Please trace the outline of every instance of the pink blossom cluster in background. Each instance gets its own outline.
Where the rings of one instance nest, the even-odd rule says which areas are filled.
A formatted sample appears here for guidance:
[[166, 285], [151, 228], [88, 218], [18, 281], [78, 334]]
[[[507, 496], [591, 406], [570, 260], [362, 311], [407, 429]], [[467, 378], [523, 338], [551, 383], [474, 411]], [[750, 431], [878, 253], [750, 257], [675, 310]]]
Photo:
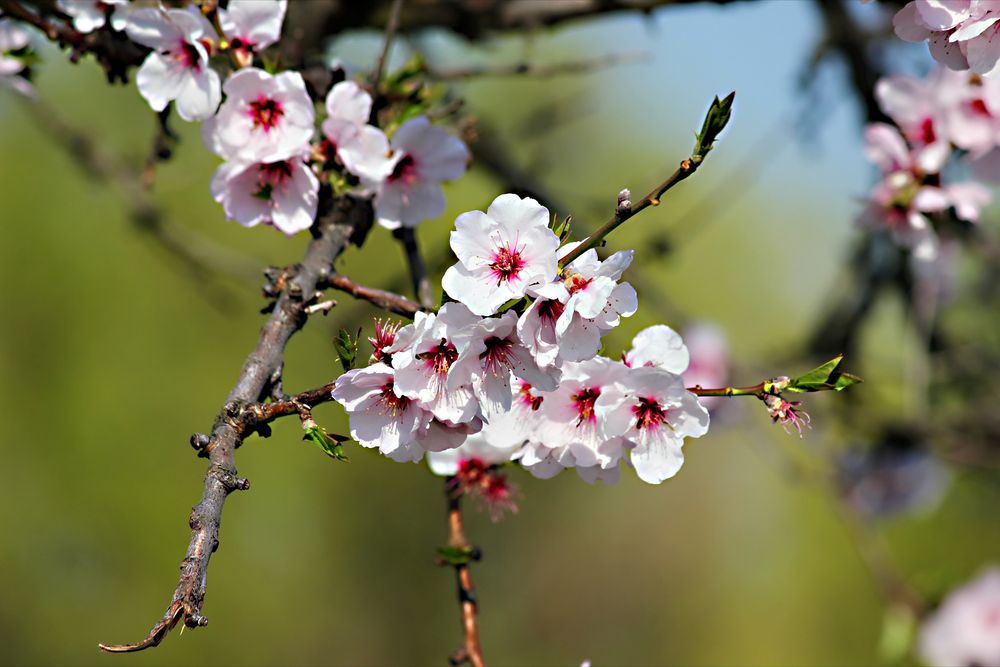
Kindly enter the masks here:
[[561, 268], [560, 263], [578, 244], [562, 245], [550, 227], [550, 213], [533, 199], [507, 194], [497, 197], [486, 212], [475, 211], [459, 215], [450, 242], [459, 262], [446, 271], [442, 285], [451, 300], [435, 314], [418, 313], [414, 322], [394, 332], [379, 326], [371, 365], [349, 371], [339, 378], [332, 395], [348, 410], [353, 438], [395, 460], [420, 461], [426, 453], [435, 472], [453, 475], [472, 465], [492, 465], [515, 460], [537, 477], [546, 478], [572, 467], [587, 481], [617, 481], [622, 461], [628, 461], [642, 480], [656, 484], [675, 475], [683, 463], [684, 438], [705, 435], [710, 417], [695, 395], [687, 391], [680, 374], [688, 367], [689, 353], [679, 335], [662, 324], [642, 331], [621, 361], [599, 356], [601, 337], [637, 310], [636, 291], [620, 278], [632, 259], [632, 251], [617, 252], [602, 261], [592, 248]]
[[981, 208], [991, 201], [990, 191], [977, 180], [956, 180], [950, 175], [956, 170], [969, 172], [978, 179], [1000, 180], [1000, 80], [985, 79], [977, 75], [938, 68], [922, 79], [901, 75], [880, 79], [874, 93], [882, 110], [896, 124], [872, 123], [865, 130], [865, 149], [868, 157], [880, 170], [879, 179], [869, 196], [868, 205], [859, 219], [862, 224], [889, 229], [901, 244], [911, 249], [915, 258], [932, 261], [938, 254], [938, 238], [928, 215], [950, 211], [961, 221], [978, 222]]
[[970, 70], [975, 73], [991, 76], [996, 72], [1000, 51], [1000, 0], [910, 0], [895, 16], [893, 22], [896, 35], [905, 41], [918, 42], [927, 41], [931, 55], [940, 63], [953, 70]]

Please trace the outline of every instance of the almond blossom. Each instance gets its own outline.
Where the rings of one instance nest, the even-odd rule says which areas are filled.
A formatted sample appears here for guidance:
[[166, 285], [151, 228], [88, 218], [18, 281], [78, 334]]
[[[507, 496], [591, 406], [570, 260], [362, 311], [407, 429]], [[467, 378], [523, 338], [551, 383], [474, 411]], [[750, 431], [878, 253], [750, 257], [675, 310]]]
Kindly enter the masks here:
[[213, 115], [221, 99], [220, 80], [218, 75], [209, 65], [209, 50], [216, 33], [196, 8], [189, 12], [180, 9], [142, 8], [129, 11], [125, 28], [129, 38], [154, 50], [145, 59], [136, 76], [138, 90], [154, 111], [161, 111], [173, 100], [178, 114], [187, 121], [203, 120]]
[[632, 339], [632, 349], [623, 355], [623, 362], [630, 367], [642, 367], [646, 366], [662, 368], [672, 373], [677, 374], [683, 373], [688, 366], [690, 358], [689, 351], [680, 335], [668, 326], [660, 324], [652, 326], [642, 330]]
[[1000, 30], [1000, 9], [994, 2], [978, 0], [912, 0], [895, 14], [893, 22], [896, 35], [904, 40], [914, 42], [927, 41], [932, 55], [937, 61], [954, 70], [970, 69], [976, 73], [990, 75], [994, 73], [1000, 54], [1000, 40], [996, 39]]
[[438, 419], [453, 424], [469, 422], [476, 417], [479, 407], [470, 384], [448, 384], [448, 377], [453, 365], [457, 361], [465, 332], [481, 320], [460, 303], [449, 303], [442, 307], [437, 315], [418, 313], [413, 324], [403, 327], [396, 335], [394, 344], [387, 350], [392, 356], [392, 363], [396, 373], [395, 390], [399, 396], [419, 401], [421, 405]]
[[73, 28], [82, 33], [89, 33], [102, 27], [109, 21], [113, 29], [117, 31], [125, 28], [126, 22], [122, 9], [128, 4], [128, 0], [57, 0], [57, 6], [72, 18]]
[[380, 129], [368, 124], [372, 105], [372, 97], [354, 81], [344, 81], [333, 86], [326, 98], [325, 105], [328, 116], [321, 127], [328, 143], [328, 147], [351, 173], [371, 182], [381, 182], [389, 176], [395, 165], [389, 158], [390, 148], [388, 140]]
[[243, 65], [251, 65], [254, 54], [279, 40], [288, 0], [229, 0], [228, 5], [218, 10], [219, 24], [232, 49]]
[[557, 251], [559, 239], [549, 227], [549, 211], [533, 199], [505, 193], [494, 200], [485, 213], [478, 211], [463, 213], [455, 220], [456, 230], [451, 233], [451, 247], [460, 262], [447, 270], [442, 280], [442, 286], [448, 295], [468, 306], [471, 311], [480, 315], [491, 315], [507, 301], [525, 296], [530, 288], [542, 286], [554, 280], [558, 269]]
[[397, 395], [394, 389], [394, 373], [392, 368], [384, 364], [378, 363], [367, 367], [349, 370], [338, 378], [331, 396], [345, 408], [349, 415], [351, 436], [364, 447], [377, 448], [386, 456], [411, 451], [419, 431], [427, 427], [432, 416], [408, 398]]
[[919, 640], [919, 652], [922, 660], [932, 667], [952, 667], [960, 665], [1000, 665], [1000, 567], [994, 566], [986, 570], [975, 579], [949, 594], [939, 608], [928, 617], [921, 628]]
[[203, 137], [207, 145], [217, 154], [227, 160], [248, 163], [270, 163], [288, 159], [306, 150], [314, 132], [314, 108], [301, 75], [297, 72], [286, 71], [276, 75], [252, 67], [239, 70], [228, 77], [223, 87], [226, 97], [216, 116], [208, 120], [203, 126]]
[[22, 59], [8, 54], [26, 48], [30, 43], [30, 35], [14, 21], [4, 18], [0, 18], [0, 84], [9, 86], [19, 93], [29, 96], [33, 94], [33, 89], [30, 83], [21, 75], [25, 69], [25, 65]]
[[247, 165], [239, 162], [227, 162], [218, 168], [212, 180], [211, 189], [213, 198], [223, 206], [227, 216], [248, 227], [263, 223], [270, 224], [286, 234], [291, 235], [310, 228], [315, 218], [318, 204], [319, 183], [311, 168], [303, 162], [301, 156], [268, 163], [255, 163]]
[[662, 368], [643, 366], [629, 369], [618, 385], [610, 388], [598, 397], [595, 408], [605, 419], [609, 432], [619, 433], [632, 444], [630, 460], [640, 479], [652, 484], [658, 484], [674, 476], [684, 463], [682, 447], [685, 437], [699, 437], [708, 432], [709, 414], [694, 395], [686, 390], [680, 377]]
[[426, 116], [418, 116], [403, 123], [392, 137], [393, 162], [392, 170], [382, 182], [367, 182], [376, 192], [374, 203], [378, 223], [387, 228], [413, 227], [424, 220], [439, 216], [445, 210], [445, 199], [441, 183], [458, 178], [465, 172], [469, 158], [468, 149], [462, 141], [442, 128], [432, 125]]

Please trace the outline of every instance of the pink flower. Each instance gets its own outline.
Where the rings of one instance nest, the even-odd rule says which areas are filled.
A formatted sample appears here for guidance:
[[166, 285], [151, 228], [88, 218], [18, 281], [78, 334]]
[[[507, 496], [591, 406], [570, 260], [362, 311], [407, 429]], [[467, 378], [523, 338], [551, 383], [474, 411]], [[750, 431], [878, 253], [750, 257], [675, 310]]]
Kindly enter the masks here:
[[451, 247], [460, 261], [447, 270], [441, 282], [445, 292], [454, 299], [466, 304], [473, 313], [490, 316], [507, 301], [525, 296], [529, 289], [542, 286], [555, 279], [558, 268], [556, 252], [560, 241], [549, 227], [549, 211], [535, 200], [505, 193], [496, 198], [485, 213], [476, 211], [461, 214], [456, 220], [456, 230], [451, 233]]
[[[699, 323], [685, 328], [685, 339], [690, 356], [689, 366], [682, 373], [685, 385], [689, 387], [717, 388], [726, 385], [729, 375], [729, 347], [724, 333], [716, 326], [706, 323]], [[719, 397], [699, 397], [699, 402], [711, 411], [725, 399]]]
[[218, 168], [212, 180], [211, 189], [213, 198], [223, 205], [227, 216], [248, 227], [263, 223], [271, 224], [288, 236], [311, 227], [317, 211], [319, 182], [309, 167], [299, 156], [268, 163], [256, 163], [248, 165], [237, 162], [227, 162]]
[[389, 176], [395, 166], [394, 161], [389, 159], [390, 145], [382, 130], [368, 124], [372, 103], [371, 96], [353, 81], [344, 81], [335, 85], [328, 94], [325, 104], [328, 115], [322, 126], [323, 132], [337, 156], [349, 172], [371, 182], [380, 183]]
[[439, 420], [454, 424], [467, 423], [478, 414], [478, 405], [470, 384], [455, 385], [448, 382], [448, 376], [459, 356], [464, 334], [481, 320], [460, 303], [449, 303], [442, 307], [437, 316], [418, 313], [414, 323], [400, 329], [392, 346], [388, 348], [396, 374], [395, 390], [399, 396], [416, 400]]
[[391, 141], [393, 152], [393, 168], [384, 181], [367, 183], [376, 191], [375, 205], [378, 222], [386, 228], [413, 227], [424, 220], [439, 216], [445, 209], [445, 200], [441, 182], [456, 179], [465, 172], [470, 153], [464, 143], [441, 128], [431, 124], [426, 116], [418, 116], [405, 122], [394, 134]]
[[623, 362], [630, 367], [639, 367], [648, 366], [662, 368], [672, 373], [677, 374], [683, 373], [688, 366], [689, 360], [689, 352], [680, 335], [668, 326], [664, 325], [654, 325], [639, 332], [632, 340], [632, 349], [624, 355]]
[[207, 145], [217, 154], [227, 160], [248, 163], [267, 163], [281, 161], [303, 153], [307, 149], [314, 132], [314, 109], [300, 73], [287, 71], [274, 76], [256, 68], [244, 68], [230, 75], [223, 86], [227, 97], [216, 116], [203, 125], [203, 136]]
[[986, 570], [975, 579], [950, 593], [938, 609], [929, 616], [922, 626], [919, 639], [919, 651], [923, 661], [932, 667], [951, 667], [973, 665], [1000, 665], [1000, 568], [994, 566]]
[[122, 30], [126, 24], [126, 19], [122, 16], [123, 12], [118, 10], [128, 4], [128, 0], [58, 0], [57, 4], [60, 9], [73, 18], [72, 22], [75, 29], [82, 33], [88, 33], [103, 27], [109, 19], [114, 30]]
[[352, 369], [337, 379], [331, 396], [349, 412], [351, 436], [364, 447], [377, 448], [386, 456], [411, 451], [419, 432], [427, 427], [432, 416], [408, 398], [399, 396], [394, 390], [394, 370], [384, 364], [375, 364], [365, 368]]
[[252, 63], [253, 55], [280, 39], [282, 25], [287, 7], [287, 0], [229, 0], [227, 7], [218, 9], [219, 24], [230, 45], [244, 63], [248, 64]]
[[136, 78], [138, 89], [154, 111], [162, 111], [170, 101], [174, 101], [178, 113], [184, 120], [203, 120], [212, 116], [219, 104], [221, 96], [219, 75], [209, 66], [209, 51], [216, 34], [197, 9], [190, 11], [174, 9], [142, 8], [129, 11], [125, 28], [130, 39], [152, 49], [140, 68]]
[[928, 41], [931, 54], [939, 62], [954, 70], [970, 69], [979, 74], [992, 74], [1000, 57], [1000, 42], [997, 38], [1000, 30], [1000, 8], [991, 1], [969, 0], [912, 0], [895, 14], [893, 21], [896, 34], [903, 40], [914, 42]]
[[462, 349], [448, 376], [448, 387], [471, 385], [479, 403], [483, 419], [489, 422], [510, 411], [512, 402], [511, 375], [540, 389], [554, 390], [558, 383], [558, 372], [544, 373], [537, 365], [529, 352], [521, 343], [516, 334], [517, 315], [509, 311], [500, 317], [481, 320], [460, 336]]
[[605, 417], [609, 432], [618, 433], [634, 445], [630, 453], [630, 460], [640, 479], [652, 484], [658, 484], [674, 476], [682, 466], [684, 459], [681, 447], [686, 437], [699, 437], [708, 432], [709, 414], [694, 395], [686, 391], [681, 377], [661, 368], [643, 366], [629, 369], [618, 385], [603, 393], [597, 401], [597, 411]]

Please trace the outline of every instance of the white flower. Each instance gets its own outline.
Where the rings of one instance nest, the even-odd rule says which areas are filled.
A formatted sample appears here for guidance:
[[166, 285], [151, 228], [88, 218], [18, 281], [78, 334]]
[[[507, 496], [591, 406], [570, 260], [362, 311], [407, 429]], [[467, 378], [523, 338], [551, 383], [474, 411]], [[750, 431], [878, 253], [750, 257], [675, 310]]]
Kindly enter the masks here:
[[275, 76], [256, 68], [244, 68], [228, 76], [223, 88], [227, 97], [216, 116], [203, 125], [203, 136], [207, 145], [223, 159], [248, 163], [280, 161], [302, 153], [310, 142], [314, 129], [314, 110], [301, 75], [297, 72], [286, 71]]
[[994, 566], [983, 572], [979, 577], [950, 593], [938, 609], [929, 616], [922, 626], [919, 641], [919, 651], [923, 661], [932, 667], [963, 667], [971, 665], [1000, 665], [1000, 567]]
[[[624, 365], [601, 356], [581, 363], [568, 363], [563, 367], [564, 375], [557, 391], [543, 394], [544, 400], [539, 411], [540, 421], [535, 439], [551, 449], [558, 450], [554, 456], [562, 463], [568, 453], [572, 458], [572, 465], [585, 467], [597, 465], [607, 468], [617, 465], [624, 453], [624, 442], [621, 438], [626, 429], [618, 420], [609, 424], [608, 417], [614, 407], [612, 399], [603, 401], [601, 410], [596, 409], [598, 400], [607, 391], [620, 403], [624, 400], [623, 391], [614, 391], [615, 385], [624, 378], [627, 369]], [[616, 426], [617, 430], [608, 427]]]
[[632, 340], [632, 349], [626, 353], [624, 361], [627, 366], [634, 367], [650, 366], [662, 368], [672, 373], [678, 374], [683, 373], [688, 366], [690, 357], [688, 350], [679, 334], [669, 327], [661, 324], [649, 327], [639, 332]]
[[146, 57], [136, 76], [137, 88], [153, 110], [162, 111], [170, 101], [174, 101], [178, 113], [185, 121], [203, 120], [212, 116], [219, 104], [221, 96], [219, 75], [209, 66], [209, 55], [202, 40], [214, 38], [214, 31], [197, 10], [191, 12], [179, 9], [141, 8], [129, 12], [125, 28], [129, 38], [154, 50]]
[[245, 164], [237, 162], [227, 162], [220, 166], [212, 179], [211, 190], [213, 198], [224, 206], [226, 216], [249, 228], [263, 222], [268, 223], [288, 235], [310, 228], [315, 218], [318, 202], [318, 179], [299, 156], [285, 160], [268, 163]]
[[218, 9], [219, 23], [232, 49], [243, 52], [248, 61], [252, 62], [252, 55], [279, 40], [288, 0], [229, 0], [227, 7]]
[[123, 7], [128, 4], [128, 0], [58, 0], [57, 5], [60, 9], [73, 18], [73, 25], [76, 30], [82, 33], [89, 33], [104, 26], [110, 14], [111, 25], [114, 30], [122, 30], [125, 26], [126, 20], [122, 16], [122, 12], [118, 12], [118, 7]]
[[419, 432], [428, 425], [432, 416], [408, 398], [395, 394], [393, 369], [384, 364], [375, 364], [364, 368], [352, 369], [339, 377], [332, 392], [333, 399], [342, 404], [349, 414], [351, 436], [364, 447], [378, 448], [383, 455], [400, 457], [400, 451], [410, 452]]
[[661, 368], [644, 366], [630, 369], [620, 384], [603, 392], [596, 402], [595, 409], [607, 425], [608, 432], [619, 433], [635, 445], [630, 454], [630, 460], [640, 479], [652, 484], [657, 484], [675, 475], [683, 464], [682, 444], [685, 437], [699, 437], [708, 431], [709, 414], [694, 395], [686, 391], [680, 377]]
[[418, 116], [405, 122], [395, 133], [391, 141], [393, 151], [393, 169], [383, 182], [368, 184], [376, 189], [375, 206], [378, 222], [386, 228], [413, 227], [424, 220], [436, 217], [444, 211], [445, 199], [440, 183], [460, 177], [466, 170], [469, 153], [464, 143], [441, 128], [431, 124], [426, 116]]
[[493, 445], [485, 435], [483, 431], [477, 434], [469, 435], [463, 444], [456, 448], [438, 452], [430, 452], [427, 456], [429, 467], [434, 474], [442, 476], [452, 476], [458, 473], [462, 461], [477, 459], [487, 466], [504, 463], [510, 460], [512, 455], [516, 452], [519, 446], [498, 447]]
[[456, 220], [456, 230], [451, 233], [450, 244], [460, 262], [447, 270], [442, 281], [443, 288], [452, 298], [466, 304], [477, 315], [492, 315], [505, 302], [525, 296], [529, 288], [542, 286], [555, 279], [558, 268], [556, 252], [560, 240], [549, 227], [549, 211], [532, 198], [521, 198], [513, 194], [505, 194], [496, 198], [486, 212], [474, 211], [461, 214]]
[[442, 307], [437, 316], [418, 313], [413, 324], [405, 326], [397, 333], [395, 343], [387, 350], [392, 356], [393, 366], [396, 370], [395, 390], [398, 394], [418, 401], [439, 420], [457, 424], [469, 422], [477, 415], [478, 407], [471, 385], [450, 386], [447, 382], [449, 372], [460, 353], [459, 347], [465, 331], [480, 320], [462, 304], [450, 303]]
[[328, 116], [322, 126], [323, 131], [339, 159], [350, 172], [368, 181], [379, 183], [389, 176], [395, 165], [394, 160], [389, 159], [390, 148], [388, 140], [380, 129], [368, 124], [372, 103], [371, 96], [353, 81], [344, 81], [335, 85], [328, 94], [325, 103]]
[[537, 366], [529, 351], [521, 344], [516, 334], [517, 315], [511, 311], [498, 318], [486, 318], [476, 323], [458, 338], [462, 349], [448, 376], [448, 388], [471, 385], [480, 405], [483, 418], [488, 422], [510, 410], [512, 401], [511, 374], [542, 390], [554, 390], [558, 385], [558, 373], [545, 373]]
[[20, 58], [6, 55], [11, 52], [19, 50], [28, 46], [30, 42], [29, 34], [16, 22], [5, 18], [0, 18], [0, 84], [10, 86], [19, 93], [29, 96], [33, 95], [34, 90], [30, 83], [20, 75], [26, 66]]

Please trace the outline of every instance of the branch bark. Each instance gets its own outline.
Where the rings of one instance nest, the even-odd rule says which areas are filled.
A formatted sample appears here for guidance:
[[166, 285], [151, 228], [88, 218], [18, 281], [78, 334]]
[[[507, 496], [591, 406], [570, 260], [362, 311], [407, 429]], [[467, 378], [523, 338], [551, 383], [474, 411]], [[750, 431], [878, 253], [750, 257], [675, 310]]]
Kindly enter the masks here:
[[[468, 562], [464, 561], [453, 564], [456, 574], [458, 596], [461, 609], [462, 624], [464, 637], [463, 646], [451, 656], [450, 660], [453, 665], [468, 663], [473, 667], [485, 667], [486, 663], [483, 657], [478, 628], [478, 604]], [[453, 479], [449, 478], [446, 484], [446, 493], [448, 500], [449, 548], [470, 553], [470, 560], [479, 560], [479, 551], [467, 542], [464, 532], [460, 505], [461, 493], [455, 491]]]
[[321, 217], [314, 228], [314, 235], [293, 278], [288, 281], [260, 335], [256, 348], [246, 359], [235, 385], [229, 394], [199, 455], [209, 457], [210, 464], [205, 476], [202, 498], [190, 514], [191, 540], [181, 567], [180, 580], [164, 616], [151, 630], [146, 638], [137, 643], [116, 645], [100, 644], [101, 649], [108, 652], [134, 652], [155, 646], [180, 622], [191, 628], [207, 625], [207, 620], [201, 612], [206, 591], [208, 563], [219, 545], [219, 532], [224, 501], [232, 491], [249, 489], [249, 482], [236, 476], [235, 451], [250, 433], [255, 420], [246, 411], [265, 398], [280, 374], [285, 348], [291, 336], [303, 326], [307, 318], [307, 300], [329, 275], [333, 261], [355, 237], [356, 231], [371, 226], [372, 211], [369, 201], [344, 197], [333, 202], [332, 210]]

